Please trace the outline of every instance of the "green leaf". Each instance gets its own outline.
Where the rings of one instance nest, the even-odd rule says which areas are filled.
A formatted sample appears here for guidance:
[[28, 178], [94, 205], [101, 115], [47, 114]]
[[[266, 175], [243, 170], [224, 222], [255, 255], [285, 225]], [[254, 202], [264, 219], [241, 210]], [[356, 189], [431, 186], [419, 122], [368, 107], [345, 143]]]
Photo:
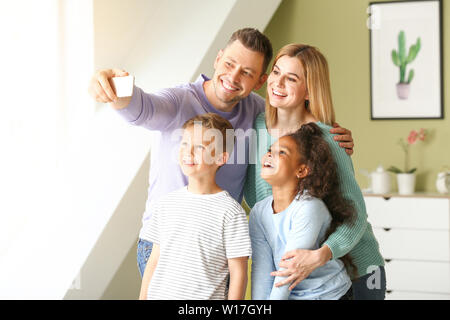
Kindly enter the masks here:
[[392, 60], [394, 64], [394, 65], [399, 66], [400, 66], [400, 63], [397, 52], [396, 50], [392, 50], [391, 54]]
[[420, 42], [420, 36], [417, 40], [416, 44], [411, 46], [409, 50], [408, 56], [406, 60], [407, 63], [411, 63], [416, 57], [418, 53], [420, 50], [421, 43]]
[[400, 83], [405, 83], [406, 66], [407, 65], [401, 65], [400, 68]]
[[398, 41], [399, 57], [400, 63], [402, 63], [406, 61], [406, 47], [405, 43], [406, 43], [404, 30], [400, 31], [398, 37]]
[[406, 60], [406, 63], [410, 63], [414, 60], [416, 56], [418, 51], [416, 50], [416, 46], [414, 45], [412, 45], [409, 50], [408, 56]]
[[413, 173], [417, 170], [417, 169], [418, 168], [415, 168], [411, 169], [407, 172], [405, 173], [410, 173], [408, 174]]
[[392, 172], [397, 174], [398, 173], [403, 173], [403, 171], [394, 166], [392, 166], [388, 168], [387, 171]]
[[410, 69], [407, 82], [409, 84], [412, 80], [414, 76], [414, 69]]

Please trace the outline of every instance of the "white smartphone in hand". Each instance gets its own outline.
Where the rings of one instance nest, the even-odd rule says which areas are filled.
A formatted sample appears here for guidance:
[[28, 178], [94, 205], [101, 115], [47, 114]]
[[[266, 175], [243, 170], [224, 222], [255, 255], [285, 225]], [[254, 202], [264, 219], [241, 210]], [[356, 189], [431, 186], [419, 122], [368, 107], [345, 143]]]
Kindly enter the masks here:
[[113, 89], [115, 92], [117, 97], [127, 97], [132, 96], [134, 83], [134, 76], [130, 75], [129, 76], [119, 77], [115, 77], [111, 78], [112, 85]]

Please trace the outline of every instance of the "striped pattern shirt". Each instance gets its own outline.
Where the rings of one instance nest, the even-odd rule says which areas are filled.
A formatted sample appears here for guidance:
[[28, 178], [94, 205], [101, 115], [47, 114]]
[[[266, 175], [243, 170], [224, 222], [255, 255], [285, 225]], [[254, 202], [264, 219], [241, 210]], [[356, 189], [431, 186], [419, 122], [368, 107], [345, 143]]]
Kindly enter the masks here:
[[248, 228], [248, 223], [245, 212], [238, 202], [225, 190], [214, 194], [195, 194], [188, 191], [186, 186], [160, 198], [153, 206], [151, 219], [144, 230], [143, 239], [160, 245], [160, 256], [149, 286], [147, 298], [161, 300], [203, 300], [210, 299], [223, 300], [227, 298], [227, 289], [229, 278], [228, 259], [240, 257], [251, 257], [251, 245]]

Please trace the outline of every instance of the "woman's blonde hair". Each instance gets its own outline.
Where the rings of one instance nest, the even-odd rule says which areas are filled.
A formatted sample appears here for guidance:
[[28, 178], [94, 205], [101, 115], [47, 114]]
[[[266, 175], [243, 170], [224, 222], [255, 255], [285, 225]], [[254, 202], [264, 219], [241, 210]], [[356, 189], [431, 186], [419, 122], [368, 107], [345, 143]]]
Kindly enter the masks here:
[[[280, 57], [284, 56], [297, 57], [303, 67], [307, 91], [310, 99], [305, 102], [305, 106], [318, 121], [331, 126], [335, 121], [335, 115], [332, 101], [329, 74], [328, 64], [326, 59], [320, 51], [314, 47], [302, 44], [289, 44], [280, 49], [274, 60], [271, 71]], [[269, 128], [274, 126], [277, 122], [277, 112], [276, 108], [271, 106], [268, 95], [266, 93], [266, 124]]]

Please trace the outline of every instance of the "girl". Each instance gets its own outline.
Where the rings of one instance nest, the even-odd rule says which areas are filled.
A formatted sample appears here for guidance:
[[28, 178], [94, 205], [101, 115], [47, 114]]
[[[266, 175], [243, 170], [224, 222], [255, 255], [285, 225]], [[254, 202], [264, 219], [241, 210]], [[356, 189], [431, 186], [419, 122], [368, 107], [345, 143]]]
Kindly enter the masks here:
[[[285, 251], [298, 248], [307, 249], [318, 249], [325, 238], [344, 222], [350, 222], [353, 216], [354, 210], [349, 201], [343, 198], [339, 188], [339, 182], [333, 157], [319, 127], [314, 122], [302, 126], [297, 132], [280, 138], [269, 150], [263, 158], [263, 165], [260, 176], [271, 185], [273, 194], [254, 205], [250, 215], [250, 233], [252, 244], [252, 299], [348, 299], [352, 296], [351, 281], [341, 260], [332, 260], [312, 272], [309, 277], [298, 284], [290, 291], [287, 286], [275, 287], [274, 282], [281, 281], [280, 276], [274, 279], [269, 275], [277, 265]], [[346, 257], [349, 268], [354, 268], [350, 260]]]
[[[357, 268], [357, 274], [352, 277], [354, 299], [384, 299], [386, 282], [383, 259], [379, 251], [379, 247], [367, 218], [363, 196], [355, 179], [353, 166], [351, 160], [329, 133], [330, 126], [335, 120], [335, 116], [331, 96], [328, 66], [326, 59], [315, 47], [299, 44], [289, 44], [282, 48], [275, 58], [267, 83], [266, 112], [259, 115], [254, 123], [258, 133], [255, 152], [256, 158], [248, 168], [244, 194], [247, 204], [251, 207], [257, 202], [272, 194], [272, 187], [259, 176], [262, 170], [260, 160], [270, 145], [280, 137], [296, 131], [305, 123], [314, 122], [320, 127], [328, 144], [337, 166], [337, 173], [343, 197], [351, 201], [356, 211], [355, 221], [352, 225], [345, 223], [341, 225], [332, 233], [327, 238], [320, 248], [313, 250], [296, 249], [288, 251], [278, 262], [283, 271], [272, 272], [274, 276], [287, 277], [276, 285], [282, 286], [289, 284], [291, 289], [316, 269], [331, 259], [335, 260], [349, 254]], [[375, 281], [379, 286], [370, 285], [371, 277], [376, 277]]]

